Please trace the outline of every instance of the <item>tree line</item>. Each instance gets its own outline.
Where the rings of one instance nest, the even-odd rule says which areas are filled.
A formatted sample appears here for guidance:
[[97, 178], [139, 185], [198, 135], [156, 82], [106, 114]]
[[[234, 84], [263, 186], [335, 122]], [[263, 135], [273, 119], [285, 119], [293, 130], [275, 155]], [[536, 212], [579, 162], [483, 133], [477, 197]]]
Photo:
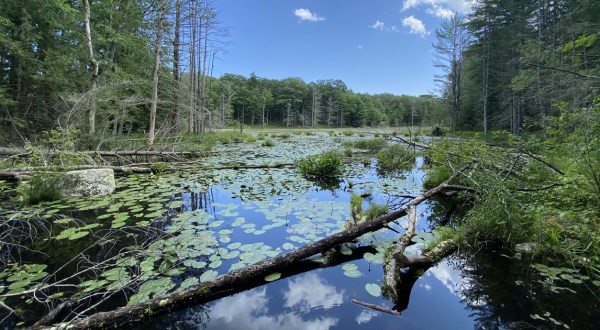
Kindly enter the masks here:
[[473, 11], [467, 16], [457, 15], [443, 23], [437, 31], [434, 46], [437, 55], [435, 65], [441, 68], [442, 73], [438, 78], [452, 127], [461, 130], [473, 130], [487, 132], [491, 130], [505, 130], [515, 134], [526, 132], [540, 132], [545, 133], [550, 120], [561, 115], [561, 111], [570, 111], [590, 106], [597, 97], [600, 83], [600, 45], [598, 28], [600, 24], [600, 2], [593, 0], [478, 0], [473, 3]]
[[7, 0], [0, 3], [0, 110], [3, 115], [0, 121], [0, 140], [7, 144], [21, 144], [42, 132], [58, 128], [78, 129], [83, 137], [120, 136], [135, 133], [146, 133], [148, 145], [152, 145], [155, 136], [204, 132], [233, 123], [313, 127], [317, 126], [410, 125], [431, 124], [444, 125], [445, 119], [439, 99], [430, 95], [419, 96], [373, 95], [354, 93], [340, 80], [325, 80], [307, 83], [296, 77], [277, 80], [228, 74], [218, 77], [213, 77], [215, 63], [228, 45], [228, 30], [219, 21], [219, 12], [210, 0], [174, 0], [116, 1], [110, 0], [88, 1], [22, 1]]

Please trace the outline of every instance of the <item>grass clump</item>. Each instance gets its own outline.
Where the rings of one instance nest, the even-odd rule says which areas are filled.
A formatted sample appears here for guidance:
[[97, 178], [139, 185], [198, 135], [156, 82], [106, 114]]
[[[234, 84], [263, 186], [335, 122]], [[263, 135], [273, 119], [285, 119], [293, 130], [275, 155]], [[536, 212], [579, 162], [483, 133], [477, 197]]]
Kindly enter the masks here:
[[410, 169], [413, 165], [415, 160], [415, 153], [408, 150], [403, 146], [398, 144], [396, 144], [388, 147], [377, 153], [376, 158], [377, 158], [378, 166], [381, 171], [388, 172], [394, 172], [399, 171], [406, 170]]
[[268, 138], [264, 140], [262, 144], [263, 147], [274, 147], [275, 145], [275, 143], [272, 139]]
[[379, 217], [388, 213], [389, 209], [387, 205], [385, 205], [371, 204], [368, 209], [364, 211], [364, 215], [367, 221], [375, 219]]
[[27, 205], [33, 205], [42, 202], [54, 201], [61, 199], [62, 179], [62, 175], [55, 173], [46, 173], [42, 174], [35, 174], [30, 177], [29, 180], [20, 185], [17, 189], [17, 192], [19, 200]]
[[363, 149], [375, 152], [384, 148], [387, 146], [387, 142], [385, 139], [381, 138], [375, 138], [371, 139], [361, 139], [354, 141], [354, 147], [359, 149]]
[[299, 171], [304, 175], [308, 177], [319, 178], [334, 178], [339, 177], [342, 173], [342, 162], [339, 156], [333, 152], [311, 156], [298, 161], [296, 165]]

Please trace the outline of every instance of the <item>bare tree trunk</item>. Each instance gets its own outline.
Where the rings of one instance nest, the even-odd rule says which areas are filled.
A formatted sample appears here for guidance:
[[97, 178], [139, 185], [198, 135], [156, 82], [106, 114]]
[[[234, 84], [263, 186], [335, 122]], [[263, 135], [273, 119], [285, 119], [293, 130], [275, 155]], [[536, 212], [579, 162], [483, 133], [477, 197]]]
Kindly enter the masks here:
[[155, 136], [155, 127], [158, 97], [158, 91], [159, 73], [161, 57], [161, 50], [163, 23], [166, 10], [166, 5], [165, 0], [161, 0], [159, 8], [158, 19], [157, 33], [155, 45], [155, 61], [153, 73], [152, 91], [151, 100], [150, 115], [148, 129], [147, 146], [149, 147], [153, 145]]
[[180, 56], [179, 52], [180, 48], [180, 40], [181, 18], [181, 1], [177, 0], [175, 3], [175, 20], [173, 48], [173, 74], [174, 78], [173, 95], [173, 108], [174, 122], [173, 124], [178, 134], [181, 130], [180, 124], [181, 118], [181, 113], [179, 105], [180, 71], [179, 64], [180, 66]]
[[92, 64], [92, 79], [91, 86], [89, 92], [88, 119], [89, 129], [89, 133], [91, 134], [95, 133], [95, 121], [96, 109], [95, 96], [94, 94], [97, 88], [98, 75], [99, 69], [99, 65], [97, 61], [94, 56], [92, 39], [91, 35], [90, 16], [90, 6], [88, 0], [83, 0], [84, 20], [84, 25], [89, 59]]
[[195, 5], [194, 7], [190, 8], [190, 28], [191, 32], [190, 51], [190, 56], [189, 81], [189, 95], [190, 99], [189, 104], [188, 127], [188, 133], [195, 133], [195, 86], [196, 78], [195, 80], [196, 64], [196, 52], [195, 54], [196, 46], [196, 30], [197, 8]]

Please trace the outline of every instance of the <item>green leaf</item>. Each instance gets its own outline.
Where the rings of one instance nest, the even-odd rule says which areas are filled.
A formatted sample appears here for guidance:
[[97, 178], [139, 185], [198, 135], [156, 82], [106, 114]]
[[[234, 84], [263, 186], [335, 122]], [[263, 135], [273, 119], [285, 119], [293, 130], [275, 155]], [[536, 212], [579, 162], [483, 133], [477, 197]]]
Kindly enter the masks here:
[[74, 240], [87, 236], [90, 232], [88, 231], [81, 231], [69, 236], [69, 240]]
[[343, 270], [348, 271], [357, 270], [358, 268], [358, 266], [354, 264], [348, 263], [350, 264], [345, 264], [342, 268]]
[[357, 270], [349, 270], [344, 272], [344, 275], [351, 278], [357, 278], [363, 276], [361, 272]]
[[265, 276], [265, 281], [270, 282], [280, 279], [282, 274], [278, 272]]
[[378, 285], [373, 283], [369, 283], [365, 285], [365, 288], [368, 293], [375, 297], [377, 297], [381, 296], [381, 287]]
[[206, 282], [211, 280], [217, 277], [218, 276], [218, 272], [214, 270], [211, 269], [203, 273], [200, 277], [200, 282]]
[[190, 287], [199, 283], [199, 282], [198, 278], [194, 277], [189, 277], [191, 278], [188, 278], [182, 282], [179, 289], [182, 290], [184, 290]]

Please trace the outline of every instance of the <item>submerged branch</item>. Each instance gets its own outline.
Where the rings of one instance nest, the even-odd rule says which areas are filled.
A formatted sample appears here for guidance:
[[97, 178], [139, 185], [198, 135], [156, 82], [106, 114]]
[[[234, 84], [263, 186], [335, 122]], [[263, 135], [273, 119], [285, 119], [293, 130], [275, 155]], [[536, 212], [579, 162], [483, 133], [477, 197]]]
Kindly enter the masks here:
[[378, 305], [367, 303], [354, 299], [352, 299], [352, 303], [362, 306], [369, 309], [394, 315], [398, 316], [402, 314], [401, 313], [395, 310], [389, 309]]

